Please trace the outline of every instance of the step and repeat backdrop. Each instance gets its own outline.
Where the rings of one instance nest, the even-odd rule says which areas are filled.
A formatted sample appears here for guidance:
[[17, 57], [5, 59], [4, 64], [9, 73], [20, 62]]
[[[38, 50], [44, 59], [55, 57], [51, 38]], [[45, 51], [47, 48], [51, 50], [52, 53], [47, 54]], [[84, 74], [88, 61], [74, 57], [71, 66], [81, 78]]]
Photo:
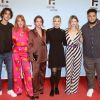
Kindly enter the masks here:
[[[68, 24], [69, 17], [72, 15], [76, 15], [77, 16], [79, 20], [80, 27], [81, 29], [81, 26], [87, 22], [87, 14], [86, 14], [88, 9], [90, 8], [94, 8], [97, 9], [98, 13], [98, 17], [100, 20], [100, 0], [0, 0], [0, 12], [4, 7], [8, 7], [12, 9], [14, 14], [13, 18], [9, 21], [14, 24], [16, 16], [19, 14], [25, 15], [24, 16], [26, 20], [26, 22], [29, 28], [32, 29], [34, 26], [33, 20], [35, 16], [40, 15], [43, 17], [44, 21], [44, 28], [47, 29], [52, 27], [52, 20], [53, 16], [58, 15], [60, 15], [62, 19], [61, 29], [62, 27], [62, 29], [66, 29]], [[2, 79], [6, 79], [7, 77], [6, 68], [4, 64], [1, 66], [3, 66], [2, 71]], [[84, 65], [83, 67], [83, 62], [82, 60], [81, 70], [81, 74], [79, 75], [84, 76], [85, 76]], [[46, 77], [50, 77], [50, 69], [48, 69], [48, 64], [47, 66], [46, 73]], [[65, 76], [65, 68], [63, 68], [62, 71], [62, 77]], [[49, 50], [49, 45], [48, 48]]]

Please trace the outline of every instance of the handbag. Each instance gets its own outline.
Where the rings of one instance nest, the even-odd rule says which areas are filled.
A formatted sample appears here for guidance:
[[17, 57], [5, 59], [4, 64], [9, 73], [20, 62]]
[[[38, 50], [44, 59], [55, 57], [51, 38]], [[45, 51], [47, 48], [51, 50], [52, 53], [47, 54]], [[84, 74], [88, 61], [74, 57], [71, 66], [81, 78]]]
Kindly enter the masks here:
[[35, 53], [33, 53], [33, 57], [36, 62], [38, 58], [38, 55]]

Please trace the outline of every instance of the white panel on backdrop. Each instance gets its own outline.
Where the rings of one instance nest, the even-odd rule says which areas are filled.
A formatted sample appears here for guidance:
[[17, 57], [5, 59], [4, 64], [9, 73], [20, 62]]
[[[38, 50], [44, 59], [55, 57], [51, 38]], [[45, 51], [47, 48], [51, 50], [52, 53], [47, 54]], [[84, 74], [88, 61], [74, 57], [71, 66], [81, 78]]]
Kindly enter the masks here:
[[[61, 29], [62, 27], [63, 29], [67, 28], [68, 20], [70, 16], [71, 15], [75, 15], [79, 18], [80, 28], [85, 22], [86, 24], [87, 19], [86, 12], [90, 7], [93, 7], [97, 9], [98, 11], [98, 18], [100, 18], [100, 0], [0, 0], [0, 10], [5, 7], [9, 7], [12, 8], [14, 15], [12, 19], [11, 20], [12, 23], [14, 24], [15, 19], [16, 15], [20, 14], [24, 15], [28, 26], [30, 27], [28, 28], [32, 28], [34, 27], [33, 20], [36, 15], [41, 15], [44, 19], [44, 28], [46, 29], [52, 27], [52, 17], [56, 15], [60, 15], [62, 19]], [[84, 76], [85, 75], [84, 66], [83, 68], [83, 63], [82, 61], [81, 72], [81, 76]], [[2, 78], [6, 78], [5, 66], [4, 68], [3, 66], [2, 77]], [[46, 73], [46, 77], [49, 77], [50, 75], [50, 71], [47, 67]], [[65, 76], [65, 69], [63, 69], [62, 72], [62, 76]]]

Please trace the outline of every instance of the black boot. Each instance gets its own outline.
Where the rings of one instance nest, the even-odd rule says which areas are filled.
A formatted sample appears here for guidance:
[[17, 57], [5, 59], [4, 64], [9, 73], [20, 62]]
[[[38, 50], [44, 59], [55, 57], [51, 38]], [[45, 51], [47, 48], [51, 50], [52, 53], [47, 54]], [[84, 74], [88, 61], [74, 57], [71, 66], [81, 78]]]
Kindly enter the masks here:
[[51, 89], [50, 94], [50, 96], [54, 96], [54, 89]]
[[59, 95], [59, 90], [57, 86], [55, 89], [55, 94], [58, 95]]
[[54, 90], [55, 78], [55, 73], [53, 72], [51, 72], [51, 76], [50, 81], [51, 87], [50, 96], [54, 96]]
[[61, 70], [58, 70], [55, 77], [55, 84], [56, 82], [55, 90], [55, 94], [58, 95], [59, 95], [59, 91], [58, 87], [60, 79], [61, 74]]

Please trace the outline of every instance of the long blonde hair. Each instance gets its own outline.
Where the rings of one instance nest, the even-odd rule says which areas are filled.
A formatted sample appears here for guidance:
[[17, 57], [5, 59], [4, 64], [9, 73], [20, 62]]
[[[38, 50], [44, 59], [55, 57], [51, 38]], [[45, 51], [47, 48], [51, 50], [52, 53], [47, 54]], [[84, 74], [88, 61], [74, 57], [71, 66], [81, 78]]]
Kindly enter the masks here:
[[[71, 25], [70, 24], [72, 19], [76, 19], [77, 22], [79, 22], [78, 18], [76, 17], [78, 16], [73, 15], [71, 16], [70, 17], [68, 23], [68, 31], [71, 27]], [[79, 30], [81, 30], [79, 28], [79, 24], [77, 24], [76, 29]]]
[[21, 19], [24, 23], [23, 30], [26, 31], [24, 32], [29, 31], [28, 27], [27, 27], [25, 19], [23, 15], [17, 15], [14, 26], [13, 30], [16, 31], [17, 31], [19, 27], [18, 26], [17, 22], [20, 17]]

